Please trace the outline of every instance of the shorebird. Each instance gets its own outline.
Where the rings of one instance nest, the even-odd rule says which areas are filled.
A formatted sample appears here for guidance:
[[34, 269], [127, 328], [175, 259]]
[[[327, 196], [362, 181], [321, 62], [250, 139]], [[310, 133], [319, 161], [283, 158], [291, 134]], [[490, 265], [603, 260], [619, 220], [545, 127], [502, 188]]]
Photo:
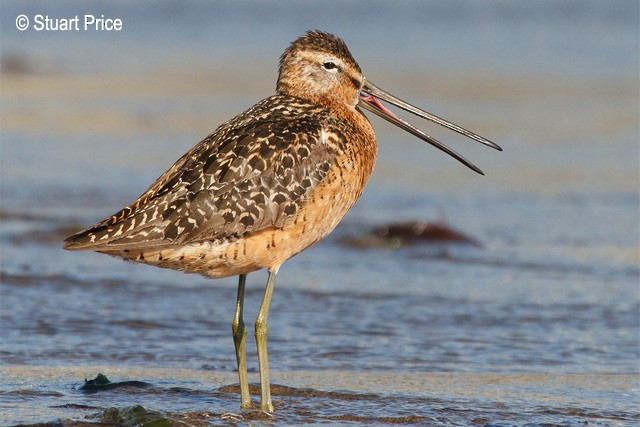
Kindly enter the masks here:
[[243, 317], [244, 294], [247, 273], [267, 268], [268, 278], [255, 324], [255, 331], [261, 388], [261, 411], [272, 412], [267, 351], [268, 317], [276, 275], [283, 262], [314, 244], [329, 234], [360, 196], [373, 170], [377, 154], [377, 143], [372, 126], [359, 107], [387, 120], [448, 154], [480, 174], [481, 170], [457, 153], [396, 115], [383, 105], [384, 101], [501, 151], [501, 147], [489, 140], [409, 104], [381, 89], [365, 78], [345, 43], [336, 36], [321, 31], [311, 31], [293, 41], [280, 58], [276, 93], [223, 124], [184, 155], [134, 202], [106, 219], [66, 239], [64, 248], [72, 250], [91, 250], [147, 264], [218, 278], [239, 276], [236, 305], [232, 328], [239, 378], [241, 410], [252, 407], [248, 384], [245, 344], [247, 332]]

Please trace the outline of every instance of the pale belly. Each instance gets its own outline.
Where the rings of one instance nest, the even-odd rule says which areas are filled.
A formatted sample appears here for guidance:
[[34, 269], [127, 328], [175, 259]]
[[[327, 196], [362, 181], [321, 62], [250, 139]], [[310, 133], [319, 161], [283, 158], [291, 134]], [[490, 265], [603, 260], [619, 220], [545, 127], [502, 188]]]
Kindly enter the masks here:
[[217, 242], [205, 241], [183, 245], [109, 252], [105, 253], [145, 264], [218, 278], [244, 274], [265, 268], [276, 272], [282, 263], [327, 236], [337, 225], [359, 196], [362, 190], [344, 193], [345, 188], [329, 190], [325, 187], [324, 191], [316, 192], [312, 200], [303, 206], [292, 221], [281, 228], [269, 228], [249, 234], [235, 241]]

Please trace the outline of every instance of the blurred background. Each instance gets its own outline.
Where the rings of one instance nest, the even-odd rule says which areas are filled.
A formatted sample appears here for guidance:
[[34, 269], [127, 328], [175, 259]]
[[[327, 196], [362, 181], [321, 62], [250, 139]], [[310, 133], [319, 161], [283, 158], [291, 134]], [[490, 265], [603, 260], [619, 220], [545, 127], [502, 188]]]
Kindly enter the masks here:
[[[169, 413], [237, 411], [237, 395], [201, 395], [194, 392], [237, 382], [230, 327], [237, 279], [212, 280], [118, 261], [98, 254], [64, 252], [61, 239], [113, 213], [136, 198], [183, 153], [225, 121], [274, 92], [279, 56], [290, 42], [311, 28], [331, 32], [344, 39], [368, 79], [399, 97], [499, 143], [505, 151], [499, 153], [431, 124], [412, 121], [477, 164], [487, 176], [480, 176], [420, 141], [373, 116], [380, 149], [377, 167], [363, 197], [329, 238], [287, 263], [281, 268], [272, 308], [270, 346], [273, 381], [294, 387], [276, 398], [276, 406], [295, 408], [280, 416], [284, 424], [296, 422], [305, 410], [312, 422], [346, 414], [369, 422], [389, 417], [467, 424], [477, 418], [490, 423], [590, 422], [599, 426], [637, 422], [640, 322], [640, 79], [640, 14], [638, 1], [322, 1], [233, 1], [2, 1], [0, 8], [0, 339], [0, 408], [8, 425], [88, 416], [108, 406], [125, 408], [135, 402]], [[76, 391], [81, 380], [100, 371], [114, 378], [148, 381], [156, 386], [144, 397], [124, 392], [90, 398]], [[413, 221], [445, 225], [479, 244], [432, 242], [428, 236], [384, 236], [389, 225]], [[35, 31], [35, 15], [80, 19], [80, 31]], [[295, 400], [305, 388], [372, 393], [347, 404], [335, 395]], [[255, 317], [266, 274], [250, 274], [246, 320]], [[83, 31], [84, 14], [122, 20], [121, 31]], [[255, 356], [249, 345], [251, 380], [257, 382]], [[177, 401], [165, 391], [174, 386], [186, 390]], [[29, 28], [18, 31], [17, 16], [27, 15]], [[384, 405], [371, 396], [385, 395]]]

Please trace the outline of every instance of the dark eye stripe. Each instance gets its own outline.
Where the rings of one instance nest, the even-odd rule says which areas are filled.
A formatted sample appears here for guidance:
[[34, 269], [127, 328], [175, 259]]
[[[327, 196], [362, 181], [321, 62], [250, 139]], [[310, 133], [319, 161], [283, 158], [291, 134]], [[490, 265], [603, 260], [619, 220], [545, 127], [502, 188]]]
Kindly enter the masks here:
[[361, 85], [361, 84], [360, 80], [354, 77], [350, 76], [349, 75], [349, 80], [355, 89], [359, 89]]

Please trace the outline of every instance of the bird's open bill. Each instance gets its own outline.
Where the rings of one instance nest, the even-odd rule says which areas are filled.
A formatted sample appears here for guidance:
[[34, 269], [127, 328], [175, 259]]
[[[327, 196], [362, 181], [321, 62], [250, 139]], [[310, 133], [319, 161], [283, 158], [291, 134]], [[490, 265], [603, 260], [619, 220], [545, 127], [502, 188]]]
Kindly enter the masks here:
[[418, 108], [392, 95], [371, 83], [366, 79], [362, 86], [358, 105], [367, 110], [377, 115], [445, 152], [479, 174], [485, 175], [479, 168], [462, 156], [439, 141], [397, 116], [383, 105], [380, 100], [388, 102], [404, 110], [445, 127], [481, 143], [498, 150], [502, 151], [501, 147], [485, 138], [432, 114]]

